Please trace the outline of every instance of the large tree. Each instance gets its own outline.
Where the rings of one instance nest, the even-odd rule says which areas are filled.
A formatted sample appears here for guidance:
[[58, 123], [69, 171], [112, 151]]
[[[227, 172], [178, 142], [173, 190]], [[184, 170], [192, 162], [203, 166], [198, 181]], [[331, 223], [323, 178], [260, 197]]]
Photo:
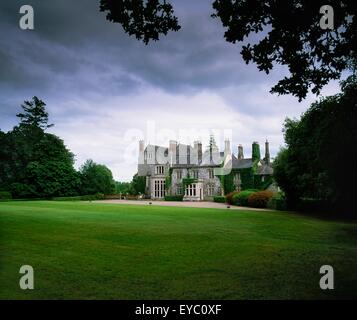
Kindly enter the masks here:
[[322, 200], [329, 202], [336, 209], [350, 212], [357, 209], [357, 203], [355, 197], [355, 190], [353, 186], [357, 180], [357, 173], [354, 167], [355, 158], [354, 153], [357, 143], [357, 79], [354, 75], [342, 83], [342, 93], [324, 98], [312, 104], [310, 108], [297, 120], [287, 119], [285, 123], [285, 135], [286, 149], [281, 150], [274, 163], [274, 175], [280, 187], [284, 190], [291, 205], [296, 205], [301, 199], [306, 198]]
[[23, 112], [16, 114], [20, 119], [20, 124], [24, 125], [28, 125], [40, 128], [44, 130], [53, 126], [53, 124], [48, 124], [48, 114], [45, 108], [46, 104], [41, 100], [38, 97], [34, 96], [31, 101], [26, 101], [21, 105]]
[[79, 177], [73, 166], [74, 162], [74, 156], [66, 147], [61, 139], [56, 136], [45, 131], [48, 127], [53, 126], [48, 124], [48, 115], [45, 109], [45, 104], [39, 99], [34, 97], [32, 101], [27, 101], [22, 105], [23, 113], [19, 113], [20, 124], [16, 126], [10, 132], [0, 134], [0, 188], [6, 190], [11, 191], [14, 197], [46, 197], [74, 195], [78, 193], [79, 181]]
[[[272, 88], [271, 92], [281, 94], [291, 94], [301, 99], [305, 98], [310, 88], [313, 93], [318, 94], [323, 86], [333, 79], [339, 79], [343, 71], [349, 68], [349, 63], [357, 60], [357, 39], [356, 35], [357, 25], [357, 7], [354, 0], [264, 0], [214, 0], [213, 5], [214, 10], [212, 17], [220, 19], [226, 31], [224, 35], [226, 41], [233, 43], [239, 42], [243, 44], [241, 55], [246, 63], [254, 62], [259, 70], [268, 73], [277, 65], [282, 65], [288, 68], [290, 75], [283, 78]], [[180, 27], [170, 2], [166, 0], [100, 0], [100, 10], [106, 12], [108, 20], [122, 25], [124, 31], [147, 44], [152, 40], [158, 40], [161, 34], [165, 35], [170, 31], [178, 31]], [[320, 20], [325, 19], [320, 12], [320, 7], [331, 4], [334, 12], [333, 29], [323, 29], [320, 25]]]
[[130, 188], [129, 192], [136, 195], [141, 194], [145, 194], [146, 184], [146, 177], [142, 176], [140, 176], [137, 174], [136, 173], [133, 177], [131, 184], [131, 188]]
[[111, 194], [115, 192], [115, 183], [113, 179], [112, 173], [109, 168], [104, 165], [98, 164], [93, 161], [94, 160], [89, 159], [84, 163], [80, 169], [81, 183], [81, 193], [84, 195], [90, 195], [98, 193]]

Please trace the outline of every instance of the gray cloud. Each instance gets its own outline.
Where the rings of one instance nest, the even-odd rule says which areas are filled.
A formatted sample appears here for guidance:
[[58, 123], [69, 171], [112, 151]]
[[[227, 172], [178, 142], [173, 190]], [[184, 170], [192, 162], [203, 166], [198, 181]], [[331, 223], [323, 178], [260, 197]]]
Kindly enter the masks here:
[[[211, 1], [199, 0], [177, 0], [173, 2], [183, 30], [164, 37], [158, 42], [151, 43], [147, 46], [124, 33], [120, 25], [106, 21], [104, 13], [99, 12], [99, 0], [29, 0], [25, 3], [33, 5], [35, 12], [35, 31], [24, 31], [19, 28], [19, 9], [23, 2], [18, 0], [5, 0], [0, 3], [0, 97], [0, 129], [9, 130], [16, 122], [16, 115], [22, 102], [36, 95], [47, 103], [51, 119], [55, 124], [54, 132], [63, 137], [81, 162], [88, 156], [112, 166], [117, 178], [128, 179], [135, 173], [135, 163], [123, 165], [125, 173], [120, 172], [120, 161], [124, 146], [120, 142], [127, 131], [133, 128], [142, 130], [149, 119], [159, 120], [160, 126], [177, 129], [198, 126], [215, 127], [217, 118], [223, 117], [219, 125], [234, 129], [235, 143], [241, 142], [248, 146], [253, 140], [271, 137], [274, 141], [272, 148], [274, 153], [282, 142], [281, 127], [285, 116], [298, 116], [314, 98], [310, 96], [303, 104], [291, 97], [277, 97], [270, 94], [269, 89], [286, 71], [279, 68], [268, 76], [257, 71], [254, 65], [245, 65], [240, 56], [240, 46], [227, 43], [223, 37], [224, 30], [219, 21], [210, 17], [212, 12]], [[338, 88], [335, 83], [324, 92], [328, 94], [336, 92]], [[216, 110], [212, 103], [216, 103]]]

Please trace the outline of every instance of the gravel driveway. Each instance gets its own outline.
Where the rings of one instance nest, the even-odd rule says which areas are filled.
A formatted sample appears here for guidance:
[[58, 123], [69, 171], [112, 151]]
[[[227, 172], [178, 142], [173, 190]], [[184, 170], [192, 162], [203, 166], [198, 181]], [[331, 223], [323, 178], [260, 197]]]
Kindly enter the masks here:
[[197, 202], [199, 201], [191, 201], [193, 202], [187, 201], [179, 202], [173, 201], [161, 201], [139, 200], [101, 200], [94, 202], [101, 203], [117, 204], [146, 205], [150, 205], [149, 203], [151, 202], [153, 206], [159, 206], [182, 207], [203, 208], [226, 209], [231, 210], [229, 209], [238, 210], [246, 210], [263, 211], [267, 211], [267, 209], [250, 208], [248, 207], [232, 206], [228, 209], [226, 204], [213, 202], [203, 201]]

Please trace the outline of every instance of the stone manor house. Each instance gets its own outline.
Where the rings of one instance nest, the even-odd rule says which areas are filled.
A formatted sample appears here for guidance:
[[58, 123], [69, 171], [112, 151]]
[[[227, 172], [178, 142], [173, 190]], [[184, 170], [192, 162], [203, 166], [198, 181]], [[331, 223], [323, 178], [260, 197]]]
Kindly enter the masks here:
[[150, 144], [145, 147], [144, 141], [139, 141], [139, 153], [138, 176], [146, 177], [145, 197], [153, 199], [161, 199], [168, 195], [182, 195], [184, 200], [194, 201], [207, 200], [212, 200], [213, 196], [226, 194], [232, 191], [239, 191], [254, 188], [263, 189], [272, 188], [273, 183], [272, 178], [273, 169], [270, 161], [269, 144], [267, 140], [265, 144], [265, 155], [263, 159], [260, 158], [260, 148], [257, 142], [252, 143], [252, 157], [244, 158], [243, 147], [239, 144], [237, 155], [231, 152], [230, 141], [226, 140], [224, 151], [219, 150], [212, 136], [208, 147], [203, 153], [201, 141], [195, 141], [193, 146], [170, 141], [169, 148]]

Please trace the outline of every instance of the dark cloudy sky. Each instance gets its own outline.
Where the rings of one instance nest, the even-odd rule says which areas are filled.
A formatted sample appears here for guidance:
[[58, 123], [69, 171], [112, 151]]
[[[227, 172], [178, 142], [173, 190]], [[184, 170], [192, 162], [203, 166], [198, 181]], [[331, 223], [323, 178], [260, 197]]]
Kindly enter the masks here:
[[[246, 156], [250, 156], [251, 142], [257, 139], [263, 147], [266, 137], [270, 140], [273, 155], [283, 145], [282, 126], [285, 117], [298, 117], [316, 97], [310, 96], [300, 104], [294, 97], [270, 95], [269, 90], [274, 83], [284, 75], [285, 70], [279, 67], [270, 75], [258, 72], [255, 65], [245, 65], [239, 53], [240, 45], [227, 44], [223, 37], [224, 30], [219, 21], [211, 18], [211, 0], [177, 0], [172, 2], [183, 29], [147, 46], [123, 33], [120, 25], [106, 21], [104, 13], [99, 12], [99, 0], [40, 0], [34, 1], [0, 0], [0, 128], [4, 131], [10, 130], [16, 123], [16, 115], [23, 100], [27, 100], [36, 95], [47, 103], [50, 119], [55, 125], [50, 131], [60, 136], [76, 156], [76, 167], [80, 166], [87, 158], [108, 165], [117, 180], [129, 180], [136, 171], [136, 156], [138, 140], [167, 145], [169, 138], [191, 143], [198, 138], [206, 141], [208, 133], [215, 133], [219, 143], [223, 143], [224, 137], [230, 137], [234, 153], [238, 143], [243, 144]], [[19, 8], [24, 4], [32, 5], [35, 12], [35, 31], [21, 30], [19, 26]], [[338, 83], [330, 83], [323, 91], [324, 96], [338, 92]]]

